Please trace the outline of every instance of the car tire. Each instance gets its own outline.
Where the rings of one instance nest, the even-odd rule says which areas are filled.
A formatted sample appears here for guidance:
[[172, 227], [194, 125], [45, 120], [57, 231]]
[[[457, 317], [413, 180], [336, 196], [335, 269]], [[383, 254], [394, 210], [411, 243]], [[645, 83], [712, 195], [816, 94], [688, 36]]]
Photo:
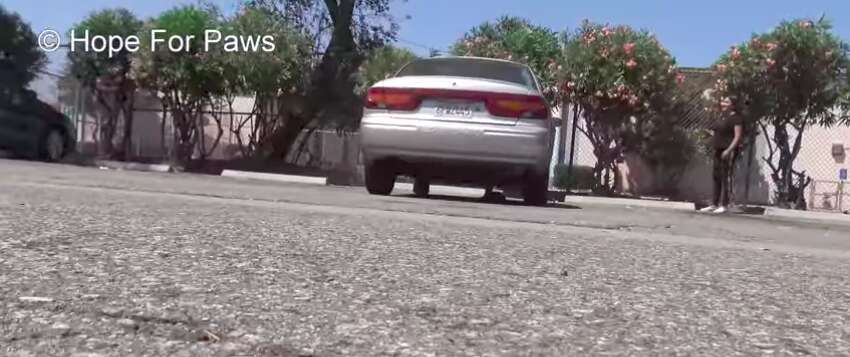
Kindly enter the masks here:
[[428, 198], [430, 191], [430, 183], [428, 179], [422, 178], [415, 178], [414, 182], [413, 189], [415, 196], [423, 198]]
[[365, 183], [368, 193], [375, 195], [382, 195], [386, 196], [392, 193], [396, 179], [395, 172], [391, 171], [387, 164], [382, 162], [374, 162], [366, 165], [365, 172]]
[[534, 173], [530, 173], [525, 180], [523, 191], [523, 197], [526, 204], [537, 206], [545, 206], [548, 202], [548, 176]]
[[39, 155], [42, 160], [48, 162], [56, 162], [61, 160], [65, 156], [67, 143], [62, 131], [55, 128], [48, 128], [47, 130], [40, 140], [39, 149]]

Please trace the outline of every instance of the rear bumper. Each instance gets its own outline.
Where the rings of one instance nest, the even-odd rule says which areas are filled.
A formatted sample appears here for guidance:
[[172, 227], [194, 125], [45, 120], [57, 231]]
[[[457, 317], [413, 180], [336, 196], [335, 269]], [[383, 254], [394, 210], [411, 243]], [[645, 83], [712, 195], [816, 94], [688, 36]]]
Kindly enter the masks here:
[[489, 166], [520, 166], [548, 169], [552, 151], [553, 139], [552, 130], [539, 124], [520, 121], [515, 125], [480, 124], [409, 118], [399, 119], [383, 113], [365, 116], [361, 122], [361, 147], [364, 157], [368, 161], [391, 159], [414, 163], [466, 162], [483, 164]]

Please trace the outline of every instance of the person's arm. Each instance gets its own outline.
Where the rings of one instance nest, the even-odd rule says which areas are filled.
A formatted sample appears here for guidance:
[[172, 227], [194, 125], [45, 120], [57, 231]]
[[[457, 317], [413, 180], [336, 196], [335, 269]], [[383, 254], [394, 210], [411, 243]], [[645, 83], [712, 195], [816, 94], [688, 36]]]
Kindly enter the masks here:
[[734, 136], [732, 142], [728, 148], [723, 152], [723, 158], [729, 158], [737, 147], [739, 146], [742, 139], [743, 133], [743, 126], [740, 124], [736, 124], [734, 127]]

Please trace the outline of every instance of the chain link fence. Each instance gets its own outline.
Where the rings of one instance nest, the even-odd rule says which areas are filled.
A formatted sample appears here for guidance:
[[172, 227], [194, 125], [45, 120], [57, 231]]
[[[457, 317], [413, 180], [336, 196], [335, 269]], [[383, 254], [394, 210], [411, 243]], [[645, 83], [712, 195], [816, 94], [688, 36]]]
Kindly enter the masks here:
[[805, 194], [808, 209], [813, 210], [835, 212], [850, 212], [850, 184], [848, 184], [848, 170], [850, 170], [850, 158], [847, 157], [850, 152], [850, 126], [839, 126], [830, 128], [818, 127], [813, 127], [806, 130], [803, 137], [800, 153], [795, 163], [795, 170], [803, 173], [812, 180], [806, 190]]
[[[802, 172], [812, 180], [804, 194], [807, 208], [811, 210], [841, 212], [850, 210], [850, 188], [847, 183], [850, 166], [850, 126], [830, 127], [809, 127], [804, 134], [801, 149], [794, 165], [795, 171]], [[98, 123], [97, 105], [91, 94], [76, 81], [58, 74], [44, 73], [32, 84], [40, 99], [58, 108], [77, 125], [78, 151], [92, 154], [96, 151]], [[206, 112], [203, 116], [203, 148], [210, 151], [208, 158], [215, 160], [233, 160], [244, 156], [257, 127], [251, 117], [253, 103], [248, 98], [236, 102], [233, 112]], [[132, 145], [132, 156], [147, 161], [166, 160], [170, 155], [174, 132], [167, 112], [163, 113], [158, 99], [139, 95], [136, 100]], [[326, 169], [333, 167], [347, 158], [353, 162], [359, 162], [358, 138], [355, 132], [344, 136], [333, 131], [321, 130], [305, 130], [295, 144], [295, 148], [287, 159], [291, 164]], [[771, 178], [772, 170], [765, 160], [770, 154], [770, 146], [763, 132], [758, 130], [752, 150], [743, 152], [736, 168], [734, 195], [738, 203], [753, 204], [772, 204], [776, 187]], [[618, 191], [638, 196], [656, 195], [663, 180], [637, 157], [627, 155], [618, 166]], [[677, 184], [678, 199], [696, 201], [709, 199], [712, 189], [711, 158], [697, 155], [688, 165]], [[565, 145], [560, 145], [560, 133], [556, 132], [555, 151], [552, 158], [552, 173], [559, 159], [558, 150], [564, 149], [565, 163], [569, 161], [571, 148], [575, 170], [589, 170], [597, 163], [591, 143], [579, 129], [573, 142], [571, 132], [567, 132]], [[706, 126], [706, 118], [690, 116], [681, 122], [689, 130], [696, 130]], [[566, 117], [567, 127], [571, 129], [573, 120], [571, 110]], [[218, 135], [218, 120], [223, 132], [217, 144], [213, 145]], [[790, 133], [792, 141], [796, 133]]]

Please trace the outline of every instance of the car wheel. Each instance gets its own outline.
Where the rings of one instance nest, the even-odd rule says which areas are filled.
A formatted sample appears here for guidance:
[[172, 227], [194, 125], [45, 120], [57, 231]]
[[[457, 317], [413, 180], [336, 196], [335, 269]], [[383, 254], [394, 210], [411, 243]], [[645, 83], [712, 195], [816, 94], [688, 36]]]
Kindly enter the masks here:
[[523, 197], [526, 204], [538, 206], [545, 206], [548, 201], [548, 176], [532, 173], [530, 173], [524, 182]]
[[390, 195], [394, 187], [396, 176], [394, 172], [390, 171], [386, 164], [382, 162], [374, 162], [366, 165], [365, 174], [365, 183], [368, 193], [375, 195]]
[[430, 192], [430, 183], [428, 179], [422, 178], [415, 178], [413, 188], [414, 194], [418, 197], [428, 197]]
[[47, 132], [42, 140], [40, 149], [41, 153], [41, 157], [44, 161], [51, 162], [55, 162], [60, 160], [63, 158], [66, 151], [66, 144], [64, 136], [60, 130], [51, 128]]

